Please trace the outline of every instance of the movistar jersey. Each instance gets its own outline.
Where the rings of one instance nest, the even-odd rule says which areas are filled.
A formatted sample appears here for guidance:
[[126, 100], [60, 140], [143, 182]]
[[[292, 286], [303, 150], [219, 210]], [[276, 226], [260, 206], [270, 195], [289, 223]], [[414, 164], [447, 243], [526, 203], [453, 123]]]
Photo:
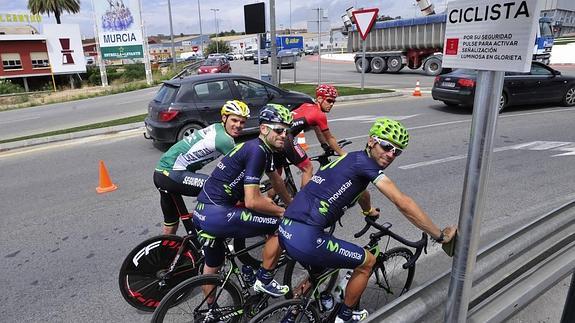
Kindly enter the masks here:
[[269, 173], [275, 170], [272, 151], [261, 139], [257, 138], [237, 145], [227, 155], [223, 157], [207, 181], [198, 197], [198, 202], [227, 206], [234, 205], [244, 198], [244, 185], [255, 185], [259, 186], [261, 178], [264, 172]]
[[360, 195], [367, 187], [370, 182], [375, 183], [384, 177], [383, 168], [367, 155], [367, 151], [355, 151], [341, 157], [322, 167], [295, 197], [284, 213], [284, 217], [306, 224], [325, 228], [339, 220], [346, 210], [354, 205]]
[[229, 152], [235, 145], [234, 139], [226, 132], [223, 123], [217, 123], [200, 130], [194, 131], [191, 136], [186, 137], [174, 145], [165, 153], [162, 156], [155, 169], [162, 171], [181, 170], [196, 171], [220, 156]]

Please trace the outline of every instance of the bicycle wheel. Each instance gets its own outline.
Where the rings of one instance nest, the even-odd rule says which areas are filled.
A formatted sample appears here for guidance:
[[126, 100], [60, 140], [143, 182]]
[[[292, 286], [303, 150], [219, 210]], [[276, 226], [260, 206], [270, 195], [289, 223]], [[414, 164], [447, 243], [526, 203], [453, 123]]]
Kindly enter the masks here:
[[361, 307], [367, 309], [370, 313], [380, 308], [409, 290], [415, 273], [415, 266], [405, 269], [402, 266], [407, 262], [413, 254], [409, 249], [402, 247], [397, 247], [389, 250], [378, 257], [369, 280], [367, 287], [361, 297]]
[[302, 299], [289, 299], [269, 306], [253, 318], [249, 323], [280, 322], [320, 322], [320, 315], [315, 305], [312, 304], [308, 306], [304, 313], [303, 311], [305, 304]]
[[[259, 268], [262, 261], [262, 255], [264, 244], [262, 243], [261, 245], [253, 249], [248, 252], [238, 255], [237, 257], [243, 264], [250, 265], [252, 268], [257, 269]], [[246, 238], [234, 238], [233, 243], [234, 251], [237, 252], [243, 250], [248, 246], [252, 246], [261, 242], [265, 241], [267, 235], [261, 235], [256, 237]]]
[[[156, 309], [152, 318], [152, 322], [237, 322], [241, 319], [243, 312], [243, 300], [241, 292], [238, 286], [229, 280], [222, 286], [224, 282], [219, 275], [203, 275], [186, 280], [170, 291], [164, 298]], [[204, 294], [202, 287], [205, 285], [213, 285], [217, 286], [210, 295], [216, 297], [212, 305], [208, 305], [207, 298]]]
[[183, 238], [175, 235], [161, 235], [149, 239], [141, 243], [129, 253], [123, 262], [119, 274], [119, 285], [122, 296], [129, 304], [139, 310], [149, 312], [153, 312], [164, 296], [174, 287], [184, 280], [197, 275], [199, 264], [200, 255], [193, 250], [185, 251], [169, 278], [161, 277], [166, 272], [182, 244]]
[[[294, 291], [304, 281], [308, 279], [309, 275], [308, 271], [298, 262], [292, 259], [289, 259], [285, 267], [284, 275], [282, 283], [290, 287], [289, 292], [285, 296], [286, 299], [290, 299], [294, 297]], [[326, 291], [331, 292], [336, 284], [338, 280], [338, 275], [333, 273], [328, 279], [324, 281], [319, 283], [319, 291], [321, 292]], [[301, 295], [301, 290], [297, 292]]]

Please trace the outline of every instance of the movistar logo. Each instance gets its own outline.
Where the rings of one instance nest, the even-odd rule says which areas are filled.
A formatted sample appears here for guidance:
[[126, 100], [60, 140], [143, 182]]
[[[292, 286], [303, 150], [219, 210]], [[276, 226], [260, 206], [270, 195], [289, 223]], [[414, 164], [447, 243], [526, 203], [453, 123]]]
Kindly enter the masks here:
[[320, 214], [325, 215], [328, 211], [329, 205], [330, 204], [324, 201], [320, 201], [320, 205], [321, 205], [319, 209]]
[[241, 216], [241, 220], [247, 222], [251, 221], [252, 220], [252, 216], [251, 212], [246, 211], [242, 211]]
[[196, 207], [196, 210], [201, 211], [204, 209], [204, 204], [200, 202], [199, 201]]
[[328, 240], [327, 247], [328, 250], [332, 252], [338, 253], [339, 249], [339, 244], [330, 240]]
[[231, 196], [232, 194], [232, 188], [227, 184], [222, 185], [224, 186], [224, 189], [227, 194]]
[[282, 221], [283, 224], [289, 226], [292, 224], [292, 220], [290, 219], [284, 218]]
[[234, 155], [238, 150], [242, 148], [245, 143], [243, 143], [236, 145], [229, 153], [229, 155], [230, 157]]

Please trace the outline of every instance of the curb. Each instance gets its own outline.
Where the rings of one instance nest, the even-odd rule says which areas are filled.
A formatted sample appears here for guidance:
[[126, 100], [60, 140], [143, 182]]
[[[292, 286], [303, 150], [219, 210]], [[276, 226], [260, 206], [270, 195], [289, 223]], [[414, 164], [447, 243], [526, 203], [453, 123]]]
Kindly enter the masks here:
[[[116, 133], [123, 131], [141, 128], [144, 132], [144, 122], [139, 122], [137, 123], [127, 124], [88, 130], [52, 136], [30, 139], [0, 144], [0, 152], [4, 152], [10, 150], [56, 142], [77, 139], [99, 135]], [[337, 98], [337, 102], [344, 102], [349, 101], [385, 98], [404, 96], [404, 93], [396, 92], [389, 93], [369, 94], [360, 95], [344, 96]]]

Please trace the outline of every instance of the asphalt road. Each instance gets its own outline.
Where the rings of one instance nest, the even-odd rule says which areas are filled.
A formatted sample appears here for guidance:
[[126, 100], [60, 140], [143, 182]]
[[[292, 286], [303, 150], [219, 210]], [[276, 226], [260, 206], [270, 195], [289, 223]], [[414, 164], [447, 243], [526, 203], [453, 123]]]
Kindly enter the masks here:
[[[161, 153], [141, 136], [141, 130], [0, 153], [0, 197], [0, 224], [3, 230], [0, 240], [3, 250], [0, 266], [0, 282], [3, 287], [0, 296], [0, 317], [7, 322], [43, 321], [52, 322], [95, 321], [146, 322], [151, 316], [138, 312], [125, 303], [119, 293], [117, 283], [118, 270], [125, 256], [136, 244], [160, 232], [161, 214], [158, 195], [152, 183], [152, 171]], [[547, 106], [539, 109], [519, 107], [511, 108], [499, 116], [491, 172], [485, 197], [486, 207], [481, 222], [481, 244], [485, 244], [575, 197], [573, 163], [575, 159], [575, 134], [572, 130], [575, 108]], [[339, 138], [349, 138], [354, 142], [347, 150], [358, 150], [364, 147], [368, 128], [376, 116], [387, 116], [401, 120], [408, 128], [412, 137], [408, 150], [385, 171], [402, 190], [410, 195], [441, 225], [457, 223], [470, 133], [471, 119], [469, 112], [443, 106], [428, 98], [404, 97], [384, 100], [338, 103], [329, 116], [332, 132]], [[511, 321], [520, 322], [558, 322], [566, 288], [564, 283], [549, 301], [535, 304], [527, 309], [527, 314]], [[414, 287], [450, 268], [451, 262], [435, 245], [418, 264]], [[371, 187], [374, 204], [383, 210], [383, 218], [393, 224], [396, 231], [414, 240], [420, 233]], [[98, 182], [98, 160], [105, 160], [112, 179], [119, 187], [117, 191], [101, 195], [95, 193]], [[358, 230], [358, 210], [356, 206], [347, 213], [337, 234], [351, 240], [351, 235]], [[209, 172], [215, 167], [213, 162], [204, 171]], [[314, 144], [313, 135], [308, 135], [308, 142]], [[193, 207], [193, 199], [188, 199], [188, 207]], [[319, 148], [312, 145], [312, 155]]]

